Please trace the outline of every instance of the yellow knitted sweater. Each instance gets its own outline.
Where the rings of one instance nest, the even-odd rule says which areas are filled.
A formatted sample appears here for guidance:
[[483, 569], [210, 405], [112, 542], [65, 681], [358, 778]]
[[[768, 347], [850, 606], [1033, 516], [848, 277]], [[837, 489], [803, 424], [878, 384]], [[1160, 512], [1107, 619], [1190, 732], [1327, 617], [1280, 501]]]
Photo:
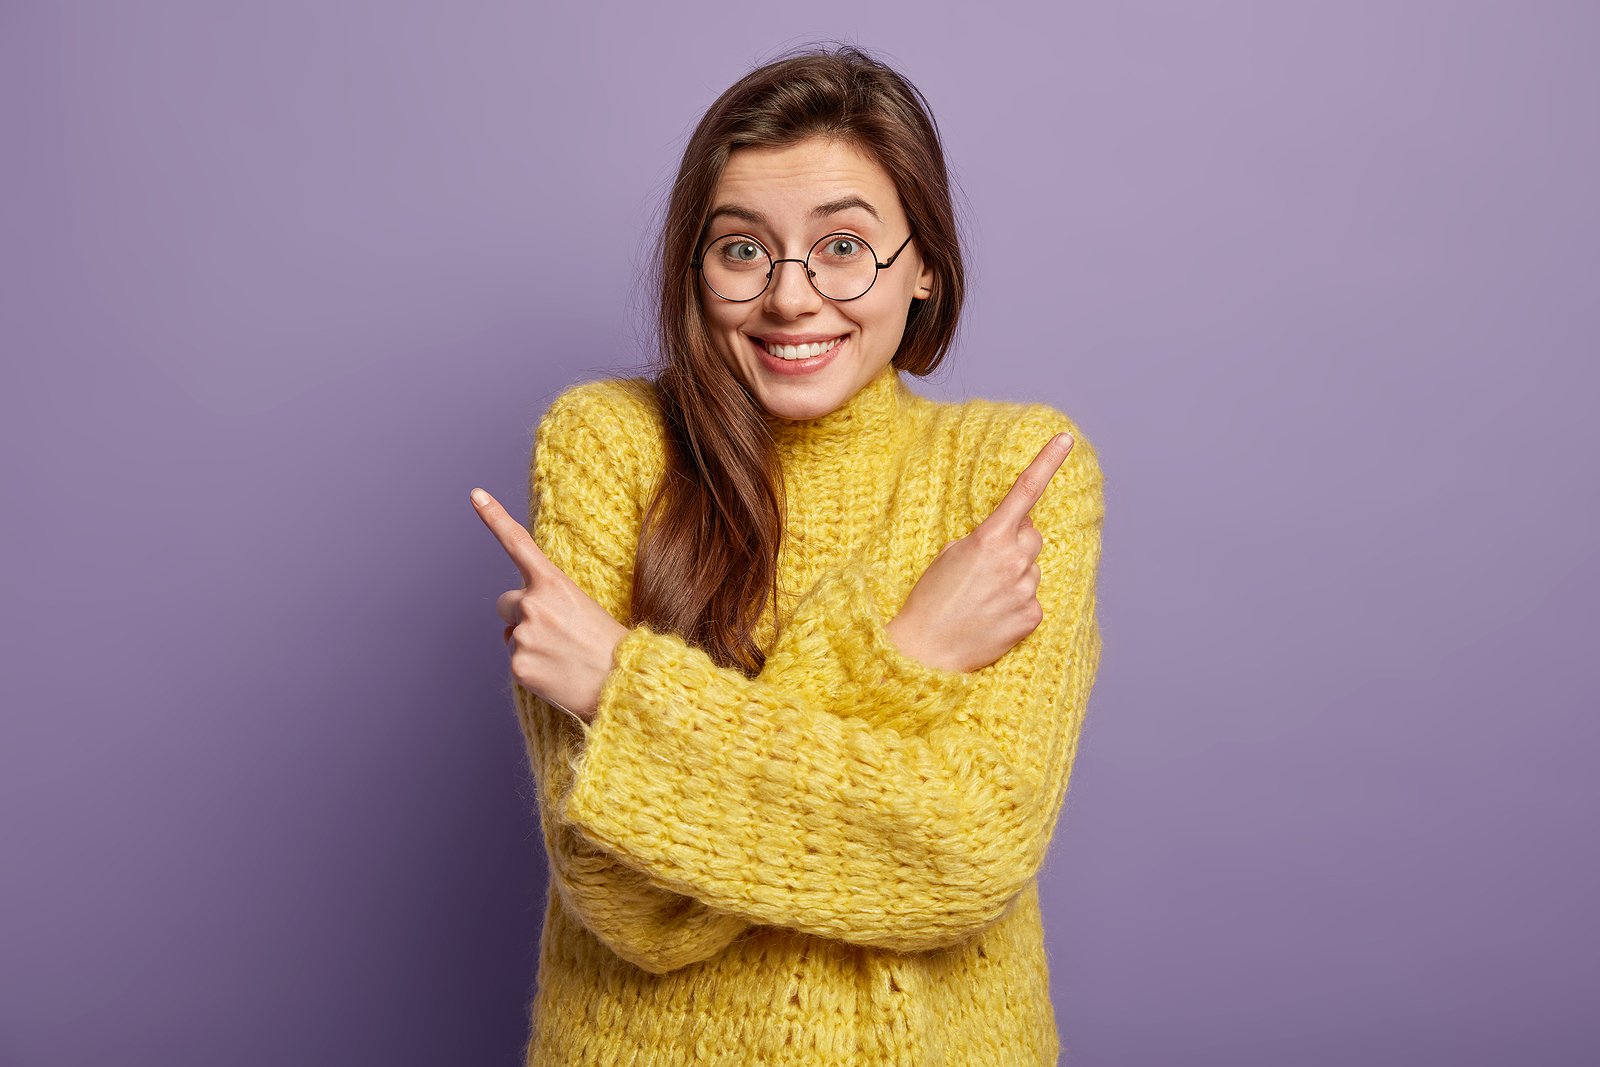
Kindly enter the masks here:
[[[527, 1063], [541, 1065], [903, 1065], [909, 1067], [1054, 1064], [1058, 1055], [1035, 880], [1060, 808], [1099, 653], [1094, 591], [1102, 513], [1101, 479], [1092, 448], [1061, 414], [1042, 406], [993, 403], [938, 404], [913, 395], [890, 369], [835, 413], [811, 422], [774, 422], [788, 499], [778, 604], [757, 633], [769, 656], [758, 678], [718, 667], [678, 638], [637, 627], [621, 642], [590, 726], [517, 690], [552, 874]], [[579, 386], [555, 401], [538, 430], [530, 482], [534, 537], [551, 560], [626, 625], [641, 515], [664, 465], [661, 417], [648, 383], [632, 379]], [[1071, 429], [1077, 444], [1031, 515], [1043, 534], [1040, 627], [992, 666], [967, 674], [938, 672], [897, 653], [882, 629], [941, 547], [985, 518], [1048, 437]]]

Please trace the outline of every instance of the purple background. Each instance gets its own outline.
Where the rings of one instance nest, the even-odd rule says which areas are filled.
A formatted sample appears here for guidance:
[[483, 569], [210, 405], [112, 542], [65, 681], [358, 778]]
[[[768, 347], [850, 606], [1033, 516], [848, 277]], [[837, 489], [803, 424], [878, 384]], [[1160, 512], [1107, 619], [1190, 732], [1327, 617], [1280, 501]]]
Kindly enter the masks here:
[[1044, 880], [1055, 998], [1072, 1064], [1098, 1065], [1575, 1064], [1599, 1060], [1594, 646], [1600, 570], [1593, 420], [1600, 350], [1600, 7], [1575, 3], [880, 4], [515, 4], [507, 2], [0, 3], [0, 436], [4, 707], [0, 761], [0, 1064], [511, 1064], [523, 1037], [545, 881], [491, 601], [513, 576], [465, 498], [476, 483], [520, 502], [531, 426], [563, 385], [639, 364], [638, 283], [655, 209], [691, 122], [753, 60], [815, 34], [850, 38], [889, 54], [931, 97], [968, 204], [976, 291], [955, 366], [929, 391], [1045, 400], [1073, 414], [1099, 448], [1109, 482], [1102, 599], [1107, 652], [1070, 800]]

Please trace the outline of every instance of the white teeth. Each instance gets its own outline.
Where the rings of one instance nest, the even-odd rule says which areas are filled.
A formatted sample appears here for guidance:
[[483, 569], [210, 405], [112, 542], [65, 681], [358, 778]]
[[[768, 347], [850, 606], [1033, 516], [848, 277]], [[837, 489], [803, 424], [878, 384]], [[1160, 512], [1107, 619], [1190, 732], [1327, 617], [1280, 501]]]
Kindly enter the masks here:
[[818, 356], [830, 349], [837, 343], [838, 339], [828, 342], [793, 345], [774, 344], [763, 341], [764, 346], [771, 355], [790, 361]]

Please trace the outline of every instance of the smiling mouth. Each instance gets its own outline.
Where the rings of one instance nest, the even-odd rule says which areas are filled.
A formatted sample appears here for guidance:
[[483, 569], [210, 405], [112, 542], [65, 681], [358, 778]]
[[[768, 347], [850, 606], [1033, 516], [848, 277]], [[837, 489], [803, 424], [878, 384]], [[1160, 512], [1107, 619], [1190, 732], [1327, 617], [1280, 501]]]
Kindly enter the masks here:
[[843, 341], [846, 335], [842, 335], [827, 341], [805, 344], [790, 345], [769, 343], [763, 339], [754, 338], [771, 356], [789, 361], [795, 361], [819, 356], [831, 350]]

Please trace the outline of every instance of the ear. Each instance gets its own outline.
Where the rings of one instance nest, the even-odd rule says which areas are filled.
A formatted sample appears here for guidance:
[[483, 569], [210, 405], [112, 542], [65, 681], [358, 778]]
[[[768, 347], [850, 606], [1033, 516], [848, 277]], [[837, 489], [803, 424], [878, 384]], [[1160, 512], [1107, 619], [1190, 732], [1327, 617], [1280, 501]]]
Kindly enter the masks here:
[[912, 298], [924, 300], [932, 297], [935, 280], [935, 274], [932, 267], [924, 259], [917, 281], [917, 285]]

